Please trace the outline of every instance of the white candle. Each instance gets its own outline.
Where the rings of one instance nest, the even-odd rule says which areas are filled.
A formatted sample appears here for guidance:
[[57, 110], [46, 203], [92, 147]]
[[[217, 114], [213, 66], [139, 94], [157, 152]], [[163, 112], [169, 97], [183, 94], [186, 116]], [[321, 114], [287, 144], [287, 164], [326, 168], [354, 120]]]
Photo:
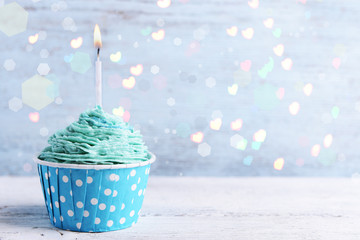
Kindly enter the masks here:
[[96, 63], [96, 105], [102, 106], [102, 71], [101, 62], [98, 57]]
[[98, 105], [102, 107], [102, 66], [99, 55], [101, 47], [102, 47], [101, 36], [99, 27], [96, 23], [94, 30], [94, 45], [97, 50], [97, 59], [95, 63], [96, 77], [96, 82], [95, 86], [96, 90], [96, 105]]

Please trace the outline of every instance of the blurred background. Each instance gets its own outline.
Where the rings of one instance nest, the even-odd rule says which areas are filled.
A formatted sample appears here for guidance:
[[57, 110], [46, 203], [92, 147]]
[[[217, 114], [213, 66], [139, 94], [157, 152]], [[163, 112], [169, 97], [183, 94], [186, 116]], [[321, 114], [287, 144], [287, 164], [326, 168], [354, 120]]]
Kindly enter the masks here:
[[158, 175], [189, 176], [357, 176], [360, 169], [358, 148], [360, 141], [359, 131], [360, 107], [359, 80], [360, 70], [358, 62], [360, 55], [358, 27], [360, 6], [357, 1], [286, 0], [278, 1], [216, 1], [186, 0], [96, 1], [92, 0], [56, 1], [0, 1], [0, 175], [37, 175], [33, 160], [46, 145], [50, 135], [76, 120], [81, 112], [95, 106], [95, 49], [93, 45], [94, 24], [100, 24], [103, 46], [100, 53], [103, 67], [103, 106], [106, 111], [119, 116], [141, 131], [148, 148], [158, 157], [151, 173]]

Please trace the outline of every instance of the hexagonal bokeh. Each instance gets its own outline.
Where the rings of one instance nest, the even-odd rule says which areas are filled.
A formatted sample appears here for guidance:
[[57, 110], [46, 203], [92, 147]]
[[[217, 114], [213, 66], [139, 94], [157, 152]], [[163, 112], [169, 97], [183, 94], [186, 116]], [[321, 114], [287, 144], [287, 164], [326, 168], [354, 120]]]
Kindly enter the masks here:
[[54, 97], [48, 94], [49, 90], [47, 90], [52, 88], [54, 83], [51, 81], [39, 75], [34, 75], [33, 77], [23, 82], [22, 87], [22, 99], [23, 103], [37, 110], [40, 110], [48, 105], [54, 101]]
[[49, 65], [46, 63], [40, 63], [38, 66], [37, 70], [40, 75], [47, 75], [49, 73], [50, 69]]
[[71, 69], [75, 72], [82, 73], [82, 74], [88, 71], [88, 69], [92, 66], [89, 54], [81, 52], [76, 52], [73, 57], [70, 64], [71, 64]]
[[205, 143], [202, 143], [198, 145], [198, 152], [200, 156], [205, 157], [209, 155], [210, 155], [211, 151], [211, 146], [209, 144]]
[[25, 31], [27, 26], [28, 16], [28, 12], [16, 2], [11, 2], [13, 3], [10, 3], [0, 7], [0, 30], [8, 36], [12, 36]]
[[47, 79], [53, 82], [53, 85], [49, 86], [47, 89], [47, 95], [52, 98], [55, 98], [59, 96], [59, 91], [60, 81], [55, 74], [50, 74], [46, 76]]
[[13, 71], [15, 68], [16, 64], [14, 60], [12, 59], [8, 59], [4, 61], [3, 67], [8, 71]]
[[248, 141], [245, 138], [238, 134], [233, 135], [230, 139], [230, 145], [235, 148], [241, 150], [245, 151], [244, 150], [246, 149]]
[[8, 103], [9, 105], [9, 109], [15, 112], [17, 112], [23, 107], [22, 100], [20, 98], [14, 97], [10, 99]]

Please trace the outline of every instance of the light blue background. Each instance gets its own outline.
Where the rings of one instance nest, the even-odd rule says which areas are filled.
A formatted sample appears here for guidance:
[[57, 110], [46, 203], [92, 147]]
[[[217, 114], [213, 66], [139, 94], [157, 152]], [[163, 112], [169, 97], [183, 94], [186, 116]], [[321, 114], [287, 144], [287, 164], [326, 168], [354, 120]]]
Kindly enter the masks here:
[[[157, 161], [152, 167], [152, 173], [160, 175], [273, 176], [295, 175], [306, 176], [350, 176], [359, 171], [358, 157], [360, 108], [359, 81], [359, 38], [358, 29], [360, 4], [356, 1], [308, 1], [304, 4], [295, 0], [271, 1], [261, 1], [258, 9], [251, 9], [246, 1], [173, 1], [170, 7], [165, 9], [159, 8], [154, 1], [78, 1], [18, 1], [29, 13], [27, 31], [11, 37], [0, 32], [0, 107], [0, 175], [36, 175], [36, 167], [32, 160], [46, 145], [47, 137], [76, 119], [80, 113], [95, 104], [93, 65], [85, 74], [73, 72], [63, 58], [78, 51], [90, 54], [92, 61], [95, 57], [92, 35], [95, 23], [99, 24], [102, 32], [103, 46], [101, 53], [103, 68], [103, 104], [106, 111], [111, 112], [123, 103], [122, 98], [130, 99], [132, 107], [126, 106], [131, 115], [130, 123], [140, 129], [149, 148], [157, 157]], [[21, 98], [21, 83], [36, 74], [39, 63], [49, 63], [50, 73], [60, 81], [59, 88], [60, 104], [52, 103], [39, 111], [40, 119], [36, 124], [30, 121], [28, 115], [35, 110], [25, 104], [18, 112], [10, 111], [8, 101], [14, 97]], [[275, 100], [271, 110], [263, 110], [255, 101], [254, 92], [266, 83], [271, 85], [274, 89], [285, 88], [285, 94], [282, 100]], [[235, 96], [229, 95], [227, 88], [234, 83], [234, 72], [240, 71], [240, 63], [248, 59], [252, 61], [250, 85], [239, 88]], [[130, 91], [122, 87], [112, 88], [108, 80], [116, 74], [122, 78], [130, 77], [129, 67], [143, 63], [144, 69], [143, 74], [136, 78], [136, 87]], [[210, 155], [203, 157], [198, 154], [198, 144], [190, 141], [190, 133], [204, 132], [204, 140], [211, 148]], [[258, 151], [251, 148], [252, 135], [260, 129], [266, 130], [267, 137]], [[243, 151], [230, 147], [230, 138], [236, 133], [248, 140], [248, 147]], [[274, 58], [274, 67], [264, 80], [257, 72], [269, 61], [269, 57]], [[165, 40], [157, 41], [143, 34], [151, 27], [151, 32], [165, 29]], [[222, 115], [222, 127], [218, 132], [208, 128], [213, 117], [217, 115]], [[32, 45], [28, 43], [28, 37], [41, 31], [46, 32], [46, 38]], [[243, 39], [240, 31], [251, 26], [256, 32], [251, 40]], [[238, 118], [243, 119], [243, 128], [238, 132], [231, 130], [230, 123]], [[70, 40], [83, 36], [84, 42], [78, 50], [70, 47]], [[124, 59], [119, 63], [110, 62], [109, 55], [120, 50]], [[278, 58], [271, 49], [278, 44], [285, 44], [284, 55]], [[291, 71], [285, 71], [281, 66], [281, 60], [291, 57], [293, 64]], [[294, 116], [289, 113], [288, 106], [295, 101], [300, 104], [300, 112]], [[7, 71], [2, 64], [8, 59], [13, 59], [16, 64], [14, 71]], [[68, 17], [72, 18], [76, 26], [71, 30], [64, 29], [63, 20]], [[273, 163], [278, 158], [284, 158], [285, 164], [281, 171], [274, 170]], [[326, 134], [332, 134], [333, 142], [330, 148], [323, 148], [323, 140]], [[310, 156], [311, 147], [316, 144], [321, 144], [320, 157]], [[236, 37], [227, 36], [226, 29], [235, 25], [240, 29]], [[314, 88], [310, 96], [305, 95], [301, 87], [310, 82]], [[263, 21], [268, 18], [274, 18], [274, 25], [272, 29], [265, 28]], [[166, 87], [160, 89], [153, 83], [160, 79], [166, 79]], [[206, 87], [206, 81], [210, 76], [217, 81], [213, 88]], [[340, 112], [336, 120], [330, 113], [334, 106], [339, 107]], [[336, 70], [332, 64], [334, 58], [341, 58], [341, 66]], [[272, 32], [276, 28], [281, 29], [282, 35], [278, 39]], [[40, 53], [43, 48], [49, 52], [48, 58], [41, 58]], [[155, 65], [159, 67], [159, 73], [153, 74], [150, 68]], [[186, 54], [192, 46], [198, 46], [197, 52]], [[40, 129], [47, 129], [50, 135], [44, 136], [40, 135]], [[168, 106], [168, 98], [175, 98], [175, 105]]]

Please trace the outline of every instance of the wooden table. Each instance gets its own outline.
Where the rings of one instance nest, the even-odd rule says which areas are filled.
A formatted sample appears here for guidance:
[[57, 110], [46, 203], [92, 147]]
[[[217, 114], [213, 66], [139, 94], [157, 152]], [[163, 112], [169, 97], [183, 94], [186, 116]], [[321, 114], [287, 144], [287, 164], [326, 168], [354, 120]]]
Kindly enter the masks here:
[[45, 208], [38, 177], [0, 177], [0, 240], [21, 239], [151, 239], [268, 239], [274, 240], [315, 239], [337, 240], [342, 239], [360, 239], [360, 180], [355, 178], [225, 178], [163, 177], [151, 176], [149, 182], [140, 220], [135, 226], [124, 230], [102, 233], [82, 233], [66, 231], [55, 228], [50, 224]]

